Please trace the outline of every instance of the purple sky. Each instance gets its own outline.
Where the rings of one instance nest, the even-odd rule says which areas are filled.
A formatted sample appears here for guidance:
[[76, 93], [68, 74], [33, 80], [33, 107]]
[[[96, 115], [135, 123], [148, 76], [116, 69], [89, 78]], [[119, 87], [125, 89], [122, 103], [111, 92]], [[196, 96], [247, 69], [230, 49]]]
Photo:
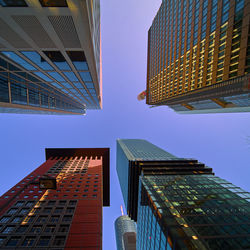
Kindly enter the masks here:
[[250, 184], [249, 180], [250, 172], [250, 142], [249, 138], [250, 134], [250, 113], [227, 114], [187, 115], [178, 115], [167, 107], [150, 108], [143, 102], [138, 102], [136, 98], [139, 92], [145, 89], [146, 73], [147, 32], [160, 5], [161, 0], [128, 0], [124, 1], [110, 0], [101, 1], [102, 27], [103, 77], [103, 111], [87, 111], [87, 116], [57, 116], [0, 114], [0, 135], [1, 161], [0, 196], [14, 185], [22, 178], [44, 162], [45, 158], [44, 148], [49, 147], [111, 147], [111, 153], [111, 208], [104, 208], [103, 227], [103, 250], [109, 250], [116, 249], [114, 227], [114, 220], [121, 215], [120, 206], [123, 202], [115, 167], [115, 147], [117, 138], [141, 138], [146, 139], [160, 147], [179, 157], [195, 158], [213, 168], [216, 175], [227, 180], [250, 192]]

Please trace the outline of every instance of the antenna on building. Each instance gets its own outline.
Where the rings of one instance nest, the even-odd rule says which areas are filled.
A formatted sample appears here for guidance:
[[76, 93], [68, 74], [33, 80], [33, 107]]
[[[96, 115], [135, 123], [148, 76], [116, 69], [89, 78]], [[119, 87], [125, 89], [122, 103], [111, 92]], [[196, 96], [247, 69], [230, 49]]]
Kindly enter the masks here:
[[120, 207], [122, 215], [123, 217], [124, 214], [122, 204]]

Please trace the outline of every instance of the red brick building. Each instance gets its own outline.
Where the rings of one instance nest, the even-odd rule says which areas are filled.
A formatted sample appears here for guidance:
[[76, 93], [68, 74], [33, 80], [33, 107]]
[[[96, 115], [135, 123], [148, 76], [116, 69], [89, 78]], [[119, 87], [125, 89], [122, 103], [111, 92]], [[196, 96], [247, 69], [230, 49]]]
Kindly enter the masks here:
[[[86, 148], [84, 149], [46, 149], [46, 162], [36, 169], [3, 195], [0, 199], [0, 248], [3, 249], [41, 249], [102, 249], [102, 206], [109, 206], [109, 148]], [[41, 189], [39, 185], [40, 178], [52, 178], [56, 179], [56, 189]]]

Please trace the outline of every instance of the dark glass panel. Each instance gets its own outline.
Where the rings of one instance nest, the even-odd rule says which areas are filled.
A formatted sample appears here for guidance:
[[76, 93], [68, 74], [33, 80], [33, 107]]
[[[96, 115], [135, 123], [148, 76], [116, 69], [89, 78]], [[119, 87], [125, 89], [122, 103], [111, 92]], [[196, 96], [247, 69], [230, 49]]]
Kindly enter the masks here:
[[27, 88], [23, 85], [16, 83], [11, 83], [11, 95], [12, 103], [19, 104], [27, 104]]
[[28, 6], [24, 0], [0, 0], [0, 5], [3, 7], [28, 7]]
[[9, 95], [8, 84], [7, 79], [3, 77], [0, 74], [0, 102], [9, 102]]
[[68, 7], [66, 0], [39, 0], [42, 6], [45, 7]]
[[39, 93], [40, 92], [30, 89], [29, 90], [29, 104], [33, 106], [40, 106]]

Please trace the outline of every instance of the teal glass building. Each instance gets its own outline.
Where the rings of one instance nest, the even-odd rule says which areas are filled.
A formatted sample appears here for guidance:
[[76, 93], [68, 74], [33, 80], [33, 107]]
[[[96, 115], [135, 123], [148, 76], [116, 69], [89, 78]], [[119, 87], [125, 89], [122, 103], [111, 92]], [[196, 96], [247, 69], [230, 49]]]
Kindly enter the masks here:
[[[218, 177], [214, 176], [212, 169], [193, 159], [178, 158], [159, 148], [160, 160], [155, 153], [155, 161], [152, 154], [150, 160], [146, 158], [133, 158], [133, 152], [143, 155], [144, 145], [148, 145], [145, 149], [145, 156], [149, 153], [151, 145], [153, 150], [157, 150], [157, 147], [149, 143], [143, 140], [118, 140], [118, 146], [119, 150], [124, 150], [123, 158], [120, 158], [122, 154], [117, 152], [117, 171], [119, 177], [119, 171], [127, 172], [128, 182], [123, 181], [121, 187], [123, 194], [127, 189], [127, 195], [123, 198], [127, 200], [127, 210], [130, 215], [137, 223], [137, 249], [142, 250], [155, 249], [250, 249], [250, 194], [228, 182]], [[167, 157], [163, 160], [164, 152]], [[125, 164], [125, 158], [128, 164]], [[128, 156], [127, 160], [124, 155]], [[122, 149], [119, 145], [123, 145]]]

